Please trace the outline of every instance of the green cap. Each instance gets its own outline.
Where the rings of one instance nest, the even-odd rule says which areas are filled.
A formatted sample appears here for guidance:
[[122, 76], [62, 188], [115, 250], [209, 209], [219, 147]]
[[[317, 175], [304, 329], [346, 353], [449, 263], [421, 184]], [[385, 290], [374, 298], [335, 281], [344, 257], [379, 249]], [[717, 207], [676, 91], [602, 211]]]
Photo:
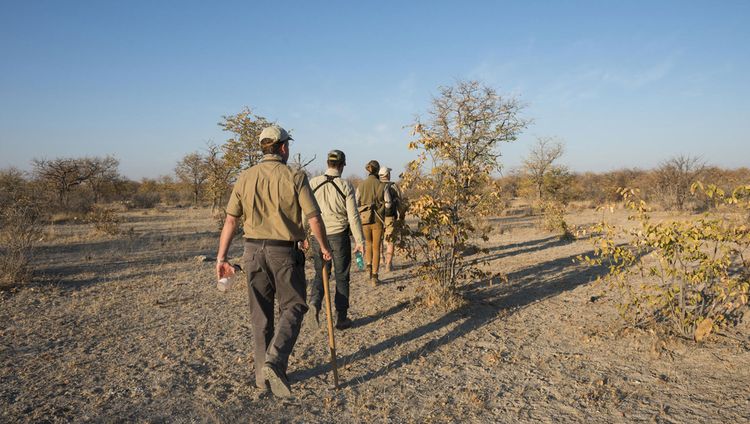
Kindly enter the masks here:
[[262, 146], [267, 146], [288, 141], [292, 139], [286, 130], [276, 125], [272, 125], [267, 127], [263, 129], [259, 136], [259, 140]]
[[338, 164], [346, 165], [346, 157], [343, 151], [339, 150], [333, 150], [328, 153], [327, 160], [330, 161], [335, 162]]

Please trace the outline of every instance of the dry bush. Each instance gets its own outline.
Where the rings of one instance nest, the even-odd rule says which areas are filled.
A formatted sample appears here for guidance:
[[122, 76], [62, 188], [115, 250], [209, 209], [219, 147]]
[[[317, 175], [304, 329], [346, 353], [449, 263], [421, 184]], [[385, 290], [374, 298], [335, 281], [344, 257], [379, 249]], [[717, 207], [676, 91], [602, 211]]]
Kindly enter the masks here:
[[125, 203], [128, 209], [150, 209], [155, 207], [160, 201], [160, 195], [157, 193], [144, 192], [140, 192], [135, 194], [130, 200]]
[[[653, 326], [666, 329], [686, 337], [693, 337], [698, 341], [717, 328], [737, 322], [746, 308], [750, 286], [749, 260], [750, 246], [750, 232], [746, 219], [750, 203], [750, 185], [741, 186], [729, 194], [714, 186], [704, 187], [698, 183], [693, 185], [692, 190], [713, 199], [722, 212], [707, 213], [698, 219], [652, 223], [645, 200], [639, 199], [637, 190], [624, 189], [620, 191], [626, 206], [632, 212], [629, 219], [639, 224], [633, 229], [618, 228], [603, 222], [591, 229], [598, 234], [592, 237], [595, 256], [580, 258], [592, 265], [607, 265], [610, 271], [606, 278], [609, 288], [616, 294], [621, 314], [628, 323], [638, 326]], [[623, 237], [628, 241], [623, 244], [617, 244]]]
[[655, 172], [655, 177], [656, 181], [655, 188], [661, 203], [667, 209], [686, 210], [695, 198], [691, 196], [691, 186], [701, 175], [705, 171], [706, 166], [700, 158], [687, 155], [680, 155], [662, 162]]
[[31, 263], [34, 245], [42, 233], [42, 219], [40, 205], [27, 196], [14, 199], [12, 203], [5, 203], [0, 210], [0, 286], [5, 287], [24, 282], [28, 282], [31, 277]]
[[93, 224], [97, 231], [109, 235], [116, 235], [120, 233], [120, 219], [115, 209], [111, 207], [99, 206], [97, 204], [87, 216], [87, 221]]
[[542, 215], [541, 222], [540, 224], [543, 230], [557, 234], [560, 240], [565, 241], [571, 241], [575, 239], [573, 231], [567, 223], [564, 216], [566, 208], [564, 204], [561, 202], [550, 200], [542, 203], [541, 209]]

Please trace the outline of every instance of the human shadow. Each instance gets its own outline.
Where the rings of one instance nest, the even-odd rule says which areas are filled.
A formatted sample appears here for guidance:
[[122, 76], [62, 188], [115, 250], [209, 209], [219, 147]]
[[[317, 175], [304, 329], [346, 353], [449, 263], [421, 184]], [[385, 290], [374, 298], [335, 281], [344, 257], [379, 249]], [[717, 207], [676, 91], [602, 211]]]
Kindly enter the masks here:
[[[607, 266], [590, 266], [573, 262], [578, 255], [574, 255], [549, 261], [514, 272], [509, 275], [510, 284], [492, 284], [487, 280], [466, 286], [465, 293], [469, 301], [465, 306], [448, 313], [429, 323], [418, 327], [406, 333], [393, 336], [380, 342], [340, 358], [342, 366], [362, 360], [429, 335], [458, 322], [455, 326], [439, 337], [433, 338], [384, 366], [361, 375], [350, 378], [343, 386], [356, 386], [388, 373], [419, 358], [426, 356], [443, 346], [531, 304], [586, 284], [607, 273]], [[328, 372], [328, 366], [323, 364], [306, 370], [299, 370], [292, 374], [297, 381], [318, 376]], [[583, 253], [590, 255], [593, 251]]]

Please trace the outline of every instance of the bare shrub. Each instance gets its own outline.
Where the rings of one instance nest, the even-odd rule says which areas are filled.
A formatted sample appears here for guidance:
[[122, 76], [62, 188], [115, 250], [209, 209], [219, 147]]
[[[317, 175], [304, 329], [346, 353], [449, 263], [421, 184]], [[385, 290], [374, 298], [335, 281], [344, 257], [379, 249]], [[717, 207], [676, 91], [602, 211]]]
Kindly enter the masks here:
[[688, 200], [695, 200], [691, 196], [691, 186], [701, 175], [705, 171], [706, 166], [700, 158], [687, 155], [680, 155], [662, 162], [655, 172], [656, 182], [656, 193], [660, 199], [660, 203], [667, 209], [685, 210], [688, 205]]
[[[734, 323], [741, 317], [747, 303], [750, 289], [750, 259], [750, 234], [745, 217], [750, 204], [750, 185], [740, 186], [729, 195], [715, 186], [704, 187], [699, 183], [693, 185], [693, 192], [703, 193], [722, 207], [722, 213], [705, 214], [699, 219], [669, 221], [657, 223], [652, 222], [646, 202], [639, 198], [637, 190], [624, 189], [620, 191], [626, 206], [632, 213], [629, 219], [640, 224], [630, 229], [618, 228], [603, 222], [592, 228], [595, 256], [580, 258], [593, 265], [607, 265], [610, 271], [606, 278], [609, 287], [617, 296], [622, 317], [631, 325], [660, 327], [699, 341], [712, 331], [724, 325]], [[627, 239], [627, 243], [617, 244], [621, 238]]]
[[109, 235], [116, 235], [120, 233], [120, 219], [115, 209], [110, 207], [98, 206], [97, 204], [87, 216], [87, 220], [94, 225], [97, 231]]
[[5, 287], [24, 282], [28, 282], [31, 277], [31, 263], [34, 245], [42, 233], [42, 219], [40, 205], [27, 196], [14, 198], [12, 203], [5, 203], [0, 210], [0, 286]]

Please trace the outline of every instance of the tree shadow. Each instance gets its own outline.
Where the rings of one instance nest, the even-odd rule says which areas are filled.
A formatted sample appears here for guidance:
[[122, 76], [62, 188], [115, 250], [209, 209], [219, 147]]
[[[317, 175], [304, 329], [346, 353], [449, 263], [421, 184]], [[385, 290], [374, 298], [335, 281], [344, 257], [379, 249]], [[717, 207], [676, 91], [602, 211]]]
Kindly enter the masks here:
[[352, 327], [354, 328], [364, 326], [379, 320], [398, 313], [407, 308], [410, 302], [404, 301], [384, 311], [382, 311], [376, 314], [361, 318], [358, 318], [352, 321]]
[[[341, 357], [339, 361], [341, 367], [359, 361], [413, 341], [459, 322], [457, 325], [444, 334], [428, 341], [386, 365], [362, 375], [350, 378], [342, 386], [356, 386], [388, 373], [429, 354], [437, 349], [512, 313], [516, 312], [533, 303], [573, 289], [581, 285], [586, 284], [607, 273], [607, 266], [592, 267], [574, 262], [578, 254], [546, 262], [508, 274], [510, 284], [493, 284], [487, 280], [465, 286], [465, 295], [469, 301], [466, 305], [435, 320], [403, 334], [397, 335], [351, 354]], [[294, 371], [294, 378], [298, 381], [318, 376], [329, 371], [328, 364], [322, 364], [310, 369]], [[367, 323], [375, 321], [378, 317], [364, 319]], [[591, 255], [594, 251], [588, 251], [584, 255]], [[391, 313], [401, 313], [402, 310]]]
[[[94, 284], [126, 279], [140, 278], [153, 274], [150, 270], [159, 265], [182, 263], [198, 256], [214, 254], [198, 247], [198, 241], [216, 237], [215, 232], [205, 231], [173, 237], [161, 234], [133, 239], [127, 238], [52, 246], [42, 246], [36, 250], [38, 267], [35, 271], [37, 285], [54, 284], [65, 289], [80, 289]], [[230, 252], [235, 256], [242, 251], [242, 243], [234, 243]], [[121, 276], [106, 276], [110, 274], [117, 274], [123, 272], [128, 274]], [[176, 250], [169, 247], [178, 243], [180, 248]], [[89, 273], [96, 275], [92, 277], [80, 275]]]
[[[468, 260], [470, 264], [474, 264], [485, 261], [497, 259], [513, 255], [533, 252], [546, 249], [552, 247], [564, 245], [570, 243], [565, 241], [560, 241], [556, 235], [543, 238], [508, 244], [503, 244], [485, 249], [487, 253], [493, 253], [485, 256], [473, 258]], [[411, 270], [416, 266], [423, 265], [425, 261], [412, 260], [405, 264], [397, 266], [396, 270]], [[399, 281], [405, 278], [398, 277], [394, 280]], [[465, 256], [474, 256], [477, 254], [468, 254]], [[506, 253], [494, 253], [502, 251]], [[513, 249], [525, 248], [520, 250]]]
[[[473, 265], [506, 257], [535, 252], [558, 246], [562, 246], [571, 243], [567, 241], [562, 241], [556, 236], [550, 236], [548, 237], [516, 243], [500, 245], [486, 249], [486, 253], [483, 257], [478, 254], [474, 254], [472, 258], [466, 260], [468, 264]], [[412, 262], [411, 266], [399, 268], [407, 271], [400, 274], [380, 279], [381, 284], [394, 284], [412, 279], [416, 276], [416, 272], [412, 269], [414, 265], [420, 265], [425, 262]]]

